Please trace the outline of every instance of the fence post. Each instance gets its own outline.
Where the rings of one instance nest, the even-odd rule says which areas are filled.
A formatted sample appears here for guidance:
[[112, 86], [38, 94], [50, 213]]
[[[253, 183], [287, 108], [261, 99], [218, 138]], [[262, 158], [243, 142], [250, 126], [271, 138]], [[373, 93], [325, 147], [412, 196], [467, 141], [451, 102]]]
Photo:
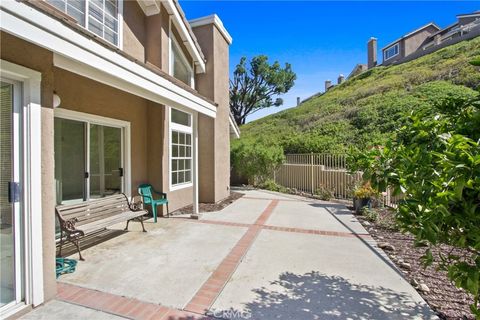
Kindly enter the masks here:
[[312, 152], [310, 156], [311, 168], [311, 191], [312, 197], [314, 194], [314, 155]]

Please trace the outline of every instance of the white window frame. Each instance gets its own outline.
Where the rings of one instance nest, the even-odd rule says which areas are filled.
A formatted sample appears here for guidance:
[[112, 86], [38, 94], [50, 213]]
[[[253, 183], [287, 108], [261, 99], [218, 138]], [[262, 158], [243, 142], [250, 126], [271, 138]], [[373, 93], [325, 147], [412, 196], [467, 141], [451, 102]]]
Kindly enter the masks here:
[[[193, 120], [194, 122], [193, 114], [183, 109], [177, 108], [168, 107], [169, 131], [169, 137], [168, 141], [169, 147], [169, 162], [168, 166], [169, 184], [169, 190], [172, 191], [192, 187], [194, 179], [193, 175], [195, 171], [193, 167], [194, 165], [194, 141]], [[191, 135], [191, 153], [190, 158], [191, 162], [190, 169], [191, 172], [190, 177], [190, 182], [188, 182], [172, 185], [172, 159], [173, 161], [172, 152], [172, 131], [182, 132]], [[181, 112], [188, 114], [190, 118], [190, 126], [186, 126], [172, 122], [172, 109], [175, 109]]]
[[[60, 108], [54, 110], [54, 117], [77, 121], [85, 123], [90, 127], [90, 124], [107, 126], [122, 129], [122, 162], [124, 170], [123, 183], [123, 192], [130, 198], [132, 197], [131, 192], [131, 127], [130, 122], [106, 117]], [[88, 198], [90, 191], [89, 189], [90, 185], [90, 180], [87, 184], [87, 188], [86, 192]], [[86, 171], [90, 173], [89, 161], [87, 161]], [[86, 151], [86, 158], [89, 159], [89, 149], [87, 146]]]
[[[389, 47], [384, 50], [384, 60], [388, 60], [398, 55], [399, 55], [400, 51], [399, 43], [397, 43]], [[387, 50], [388, 52], [391, 48], [392, 49], [396, 47], [397, 49], [397, 53], [387, 58], [386, 55], [387, 57]]]
[[21, 85], [22, 89], [21, 106], [20, 104], [22, 119], [20, 119], [22, 129], [20, 140], [20, 146], [23, 157], [21, 165], [23, 173], [21, 179], [23, 193], [22, 197], [23, 203], [23, 241], [24, 249], [23, 253], [24, 267], [23, 277], [24, 293], [24, 302], [2, 312], [0, 318], [6, 318], [31, 305], [36, 306], [44, 303], [43, 258], [42, 183], [42, 156], [41, 151], [42, 147], [41, 74], [37, 71], [0, 59], [0, 73], [1, 77], [16, 81]]
[[[123, 0], [117, 0], [117, 15], [116, 20], [117, 18], [117, 44], [112, 43], [103, 37], [98, 35], [92, 31], [90, 31], [88, 27], [89, 23], [89, 7], [91, 0], [83, 0], [85, 4], [85, 18], [83, 22], [84, 26], [79, 25], [89, 32], [113, 45], [118, 47], [119, 49], [123, 50]], [[56, 8], [63, 12], [68, 15], [67, 11]], [[105, 23], [99, 21], [103, 26], [105, 29]], [[94, 2], [93, 5], [98, 7]], [[49, 5], [54, 6], [50, 2]], [[105, 11], [103, 14], [105, 15]]]
[[170, 22], [169, 44], [169, 74], [174, 77], [174, 65], [173, 46], [175, 46], [177, 50], [180, 54], [180, 58], [185, 65], [186, 65], [189, 70], [190, 74], [190, 87], [194, 88], [195, 84], [194, 77], [194, 72], [193, 61], [189, 62], [181, 47], [175, 37], [172, 31], [171, 30], [171, 26], [172, 24]]

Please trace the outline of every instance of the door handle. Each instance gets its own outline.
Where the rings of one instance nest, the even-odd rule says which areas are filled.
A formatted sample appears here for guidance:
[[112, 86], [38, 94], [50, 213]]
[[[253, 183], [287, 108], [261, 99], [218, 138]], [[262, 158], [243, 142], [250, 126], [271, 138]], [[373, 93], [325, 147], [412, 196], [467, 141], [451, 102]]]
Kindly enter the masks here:
[[119, 176], [122, 177], [124, 176], [124, 169], [123, 168], [119, 168]]
[[87, 179], [89, 178], [89, 172], [85, 172], [84, 176], [86, 180]]
[[13, 203], [21, 201], [20, 200], [20, 186], [18, 182], [14, 182], [10, 181], [9, 183], [8, 181], [8, 199], [9, 203]]

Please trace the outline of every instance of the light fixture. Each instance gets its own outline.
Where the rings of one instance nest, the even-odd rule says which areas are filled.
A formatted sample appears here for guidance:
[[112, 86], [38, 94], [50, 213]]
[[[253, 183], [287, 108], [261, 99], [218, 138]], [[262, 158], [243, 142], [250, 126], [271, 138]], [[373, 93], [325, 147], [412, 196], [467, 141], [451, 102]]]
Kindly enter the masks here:
[[55, 91], [54, 90], [53, 99], [53, 108], [58, 108], [60, 106], [61, 102], [61, 98], [57, 95]]

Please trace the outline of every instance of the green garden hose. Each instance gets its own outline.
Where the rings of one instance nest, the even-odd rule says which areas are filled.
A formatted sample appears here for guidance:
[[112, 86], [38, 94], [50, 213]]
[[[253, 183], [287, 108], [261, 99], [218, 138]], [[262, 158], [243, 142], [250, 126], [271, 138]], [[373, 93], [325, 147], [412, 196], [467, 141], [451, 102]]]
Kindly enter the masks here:
[[58, 278], [60, 275], [68, 273], [72, 273], [76, 270], [77, 261], [72, 259], [60, 258], [56, 258], [56, 277]]

